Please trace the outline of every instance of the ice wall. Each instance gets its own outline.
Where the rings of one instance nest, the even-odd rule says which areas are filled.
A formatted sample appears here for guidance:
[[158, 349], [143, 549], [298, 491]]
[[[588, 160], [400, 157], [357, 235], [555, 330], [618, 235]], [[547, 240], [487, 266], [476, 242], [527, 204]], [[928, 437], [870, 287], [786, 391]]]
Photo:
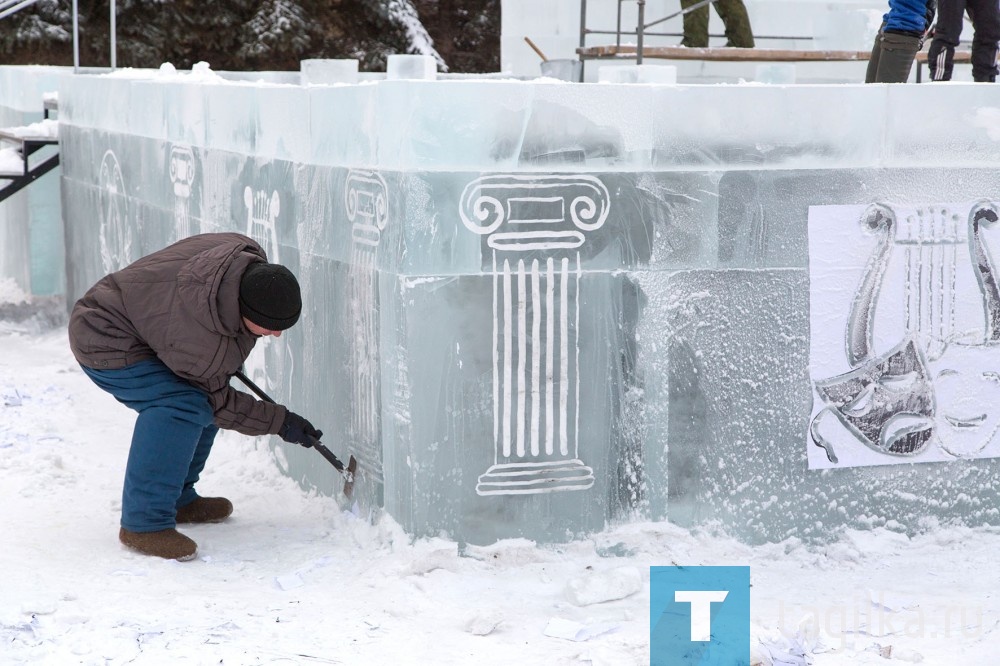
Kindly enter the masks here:
[[[815, 386], [810, 374], [810, 312], [834, 307], [810, 290], [809, 207], [1000, 200], [996, 177], [998, 110], [989, 86], [712, 86], [588, 85], [510, 81], [386, 81], [307, 87], [226, 82], [203, 71], [190, 75], [74, 77], [60, 89], [68, 295], [74, 299], [101, 275], [189, 233], [226, 230], [247, 232], [302, 278], [305, 312], [299, 325], [256, 349], [247, 368], [260, 385], [323, 428], [329, 448], [363, 461], [356, 492], [362, 512], [383, 506], [414, 535], [446, 534], [476, 544], [514, 535], [556, 542], [635, 517], [668, 518], [684, 524], [714, 520], [747, 541], [824, 537], [843, 525], [917, 530], [929, 520], [1000, 523], [996, 460], [809, 470], [806, 457]], [[318, 455], [277, 444], [278, 459], [290, 475], [329, 494], [339, 492], [339, 478]], [[968, 122], [941, 121], [961, 108]]]
[[[0, 203], [0, 277], [12, 278], [24, 292], [38, 296], [54, 296], [63, 294], [64, 284], [61, 216], [59, 210], [59, 167], [15, 195]], [[60, 80], [67, 75], [67, 69], [54, 67], [18, 67], [0, 66], [0, 128], [21, 127], [40, 121], [43, 117], [43, 95], [58, 90]], [[0, 148], [11, 146], [5, 143]]]

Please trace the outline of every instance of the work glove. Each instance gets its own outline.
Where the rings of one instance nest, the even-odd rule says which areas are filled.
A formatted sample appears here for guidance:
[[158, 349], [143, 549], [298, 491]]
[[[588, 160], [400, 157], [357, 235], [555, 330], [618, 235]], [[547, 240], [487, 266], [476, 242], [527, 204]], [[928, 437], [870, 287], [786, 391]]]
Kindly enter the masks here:
[[307, 448], [312, 446], [314, 442], [322, 438], [322, 431], [318, 430], [307, 420], [303, 417], [289, 410], [286, 414], [285, 418], [279, 430], [278, 435], [286, 442], [299, 444]]

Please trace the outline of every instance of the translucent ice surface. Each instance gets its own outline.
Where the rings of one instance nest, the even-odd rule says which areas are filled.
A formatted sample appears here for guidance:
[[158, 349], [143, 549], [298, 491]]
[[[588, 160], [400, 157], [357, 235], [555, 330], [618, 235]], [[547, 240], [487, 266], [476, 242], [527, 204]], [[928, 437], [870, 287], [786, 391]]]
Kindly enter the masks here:
[[[919, 530], [927, 519], [999, 524], [996, 459], [978, 450], [995, 420], [974, 387], [989, 381], [1000, 317], [994, 277], [996, 111], [989, 86], [737, 85], [715, 86], [503, 80], [369, 80], [353, 85], [285, 85], [211, 80], [203, 74], [198, 80], [79, 76], [63, 87], [61, 207], [66, 224], [67, 296], [75, 299], [101, 275], [187, 234], [230, 229], [248, 234], [301, 277], [305, 309], [300, 323], [279, 339], [259, 344], [246, 366], [255, 382], [317, 424], [334, 453], [358, 457], [357, 510], [364, 516], [385, 508], [413, 534], [440, 534], [477, 544], [514, 536], [561, 541], [619, 521], [663, 516], [684, 524], [714, 521], [748, 541], [827, 537], [843, 526]], [[315, 453], [276, 443], [284, 469], [306, 486], [337, 495], [341, 478]], [[954, 459], [925, 464], [888, 464], [916, 452], [899, 442], [951, 448]], [[809, 465], [822, 445], [865, 451], [851, 464]], [[964, 122], [942, 122], [940, 109], [960, 100]], [[913, 267], [924, 250], [938, 260], [930, 274]], [[816, 225], [818, 210], [835, 212], [826, 226]], [[862, 213], [895, 210], [898, 222]], [[950, 280], [949, 266], [965, 267], [962, 279]]]
[[436, 63], [433, 57], [422, 55], [392, 54], [387, 57], [387, 64], [386, 77], [390, 80], [434, 80], [436, 72]]
[[[59, 206], [59, 169], [57, 168], [0, 204], [0, 278], [11, 278], [23, 292], [39, 296], [62, 296], [64, 287], [64, 250], [62, 240], [62, 222]], [[28, 127], [43, 120], [43, 100], [47, 95], [53, 98], [68, 74], [63, 67], [0, 67], [0, 128]], [[6, 149], [15, 166], [22, 168], [20, 159], [12, 154], [20, 145], [0, 142], [0, 150]], [[32, 162], [40, 162], [56, 152], [55, 148], [47, 147], [33, 157]], [[0, 186], [9, 182], [0, 179]]]

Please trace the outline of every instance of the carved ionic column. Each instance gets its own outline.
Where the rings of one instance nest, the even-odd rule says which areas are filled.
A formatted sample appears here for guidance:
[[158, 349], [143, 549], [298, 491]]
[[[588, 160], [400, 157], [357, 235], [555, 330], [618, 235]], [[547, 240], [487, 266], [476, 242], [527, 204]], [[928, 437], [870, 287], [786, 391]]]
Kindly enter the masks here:
[[351, 412], [350, 435], [351, 446], [357, 450], [359, 466], [371, 473], [378, 482], [383, 481], [383, 464], [378, 417], [380, 413], [379, 337], [380, 333], [377, 283], [376, 254], [388, 217], [388, 197], [386, 183], [380, 175], [369, 171], [353, 170], [348, 173], [345, 190], [345, 207], [348, 220], [352, 223], [352, 242], [350, 263], [348, 271], [348, 305], [351, 325], [354, 329], [351, 360], [353, 364], [352, 372], [353, 408]]
[[504, 175], [479, 177], [465, 188], [460, 205], [460, 217], [468, 229], [485, 237], [492, 252], [493, 299], [493, 357], [494, 463], [479, 479], [476, 490], [479, 495], [511, 495], [587, 489], [595, 483], [592, 469], [579, 459], [579, 303], [581, 283], [580, 249], [586, 241], [586, 234], [601, 227], [608, 217], [609, 195], [601, 180], [587, 175]]
[[192, 228], [190, 213], [190, 203], [196, 170], [194, 156], [189, 146], [176, 145], [171, 148], [169, 169], [169, 173], [175, 198], [174, 203], [174, 217], [176, 238], [181, 239], [198, 232]]

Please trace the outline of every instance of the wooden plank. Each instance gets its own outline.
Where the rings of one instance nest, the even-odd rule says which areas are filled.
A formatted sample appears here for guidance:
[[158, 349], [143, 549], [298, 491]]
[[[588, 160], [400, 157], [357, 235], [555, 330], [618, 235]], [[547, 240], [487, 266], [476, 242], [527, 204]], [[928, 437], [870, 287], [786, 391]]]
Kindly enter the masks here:
[[[804, 50], [724, 47], [694, 48], [675, 46], [643, 47], [643, 58], [659, 59], [713, 61], [782, 62], [828, 61], [867, 61], [870, 56], [870, 51], [828, 50]], [[594, 58], [616, 58], [635, 59], [637, 55], [636, 45], [604, 45], [578, 48], [577, 52], [583, 59]]]

